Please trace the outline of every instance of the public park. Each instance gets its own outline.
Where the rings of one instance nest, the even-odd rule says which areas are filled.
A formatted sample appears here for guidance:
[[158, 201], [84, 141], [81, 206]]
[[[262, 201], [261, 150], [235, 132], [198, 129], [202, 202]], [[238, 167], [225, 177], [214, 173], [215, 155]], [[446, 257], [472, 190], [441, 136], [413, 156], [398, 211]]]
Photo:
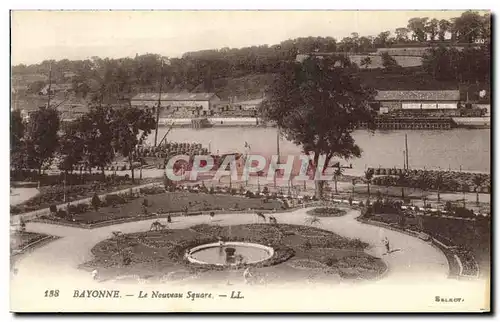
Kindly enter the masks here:
[[[383, 32], [366, 46], [357, 33], [338, 43], [330, 37], [305, 38], [283, 41], [282, 45], [200, 51], [176, 58], [150, 54], [121, 59], [49, 60], [33, 65], [18, 64], [12, 69], [21, 81], [40, 74], [48, 76], [30, 84], [19, 100], [17, 91], [10, 114], [10, 268], [12, 285], [24, 290], [43, 284], [55, 288], [62, 281], [77, 281], [89, 288], [108, 289], [124, 285], [216, 287], [277, 288], [332, 288], [365, 286], [448, 285], [467, 288], [488, 283], [491, 274], [492, 214], [491, 139], [489, 125], [489, 73], [489, 14], [467, 11], [450, 20], [409, 19], [407, 33], [397, 27], [397, 39]], [[379, 57], [382, 65], [369, 67], [371, 62], [363, 58], [361, 65], [354, 63], [363, 43], [365, 54]], [[469, 39], [462, 34], [472, 20], [481, 22], [482, 30]], [[418, 58], [391, 59], [404, 47]], [[86, 106], [71, 103], [67, 110], [64, 102], [77, 98]], [[234, 98], [244, 92], [249, 95], [245, 102]], [[23, 100], [39, 105], [35, 108], [23, 105]], [[449, 32], [461, 41], [446, 39]], [[420, 62], [401, 67], [398, 62]], [[65, 91], [60, 82], [71, 83]]]

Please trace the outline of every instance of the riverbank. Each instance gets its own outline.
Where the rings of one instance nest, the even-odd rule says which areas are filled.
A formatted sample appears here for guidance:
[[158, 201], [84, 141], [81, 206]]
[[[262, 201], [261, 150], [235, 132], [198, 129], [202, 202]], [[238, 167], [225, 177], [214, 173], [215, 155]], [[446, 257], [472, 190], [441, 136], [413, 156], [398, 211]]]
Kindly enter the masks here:
[[[464, 117], [442, 118], [438, 119], [434, 118], [402, 118], [394, 117], [389, 120], [382, 118], [376, 120], [377, 129], [382, 130], [449, 130], [453, 128], [476, 129], [491, 129], [491, 117]], [[210, 125], [207, 127], [276, 127], [273, 123], [264, 121], [256, 117], [207, 117], [206, 119]], [[159, 122], [159, 126], [166, 127], [188, 128], [192, 127], [192, 118], [160, 118]]]

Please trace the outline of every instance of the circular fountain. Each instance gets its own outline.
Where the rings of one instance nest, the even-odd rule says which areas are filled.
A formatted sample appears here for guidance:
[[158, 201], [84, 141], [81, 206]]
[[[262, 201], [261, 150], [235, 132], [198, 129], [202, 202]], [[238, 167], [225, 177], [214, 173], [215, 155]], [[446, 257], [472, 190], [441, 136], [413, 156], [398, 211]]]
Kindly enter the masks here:
[[243, 242], [227, 242], [223, 243], [217, 242], [215, 243], [203, 244], [190, 249], [186, 254], [186, 258], [189, 262], [197, 264], [208, 265], [226, 266], [231, 265], [237, 265], [241, 263], [248, 264], [255, 264], [266, 260], [272, 257], [275, 254], [273, 248], [259, 244]]

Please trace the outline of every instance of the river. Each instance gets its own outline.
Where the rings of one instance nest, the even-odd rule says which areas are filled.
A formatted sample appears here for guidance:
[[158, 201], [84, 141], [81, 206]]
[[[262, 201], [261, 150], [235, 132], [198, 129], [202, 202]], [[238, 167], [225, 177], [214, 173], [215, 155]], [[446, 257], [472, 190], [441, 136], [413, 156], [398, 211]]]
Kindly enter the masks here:
[[[411, 168], [444, 169], [490, 172], [490, 129], [454, 129], [440, 131], [436, 130], [378, 131], [371, 133], [365, 130], [354, 131], [353, 137], [362, 150], [362, 157], [341, 162], [345, 164], [352, 164], [355, 169], [363, 169], [369, 166], [374, 167], [403, 167], [404, 135], [408, 134], [409, 164]], [[245, 141], [249, 144], [251, 153], [261, 153], [267, 155], [276, 154], [276, 128], [238, 127], [215, 127], [196, 130], [189, 128], [174, 128], [167, 136], [167, 141], [182, 142], [197, 142], [211, 149], [212, 153], [245, 152]], [[280, 143], [280, 155], [291, 155], [300, 153], [300, 147], [282, 137]], [[161, 139], [168, 129], [164, 127], [159, 129], [158, 140]], [[148, 138], [149, 143], [154, 143], [154, 131]]]

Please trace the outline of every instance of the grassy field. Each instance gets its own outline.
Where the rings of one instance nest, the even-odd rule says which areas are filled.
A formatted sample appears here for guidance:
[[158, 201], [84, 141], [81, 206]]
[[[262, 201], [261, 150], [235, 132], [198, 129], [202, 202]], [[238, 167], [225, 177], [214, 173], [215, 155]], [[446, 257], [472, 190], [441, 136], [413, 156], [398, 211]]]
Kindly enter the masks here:
[[[132, 200], [125, 204], [100, 208], [96, 211], [92, 210], [81, 214], [76, 214], [72, 216], [71, 223], [92, 224], [113, 220], [143, 216], [143, 206], [141, 206], [146, 198], [148, 202], [147, 213], [171, 213], [184, 211], [187, 206], [189, 212], [195, 212], [215, 210], [244, 210], [249, 208], [266, 210], [281, 209], [281, 203], [275, 200], [270, 200], [266, 202], [262, 199], [256, 199], [239, 196], [183, 192], [167, 192], [154, 195], [150, 195]], [[64, 219], [58, 219], [64, 221]]]
[[[183, 271], [182, 277], [197, 276], [196, 282], [211, 281], [225, 282], [231, 272], [207, 266], [194, 265], [184, 260], [183, 255], [185, 250], [204, 243], [216, 241], [218, 237], [231, 241], [245, 241], [267, 245], [275, 249], [275, 254], [268, 263], [256, 264], [259, 276], [265, 279], [265, 283], [280, 283], [301, 280], [311, 280], [326, 282], [345, 280], [366, 280], [376, 278], [386, 270], [385, 264], [379, 259], [367, 254], [363, 251], [368, 245], [360, 241], [342, 237], [331, 232], [312, 227], [282, 224], [274, 225], [264, 224], [234, 225], [233, 226], [199, 225], [186, 229], [131, 234], [102, 241], [93, 248], [94, 260], [83, 265], [82, 268], [89, 269], [97, 268], [102, 279], [113, 279], [119, 276], [130, 275], [137, 275], [144, 279], [153, 280], [171, 278], [176, 272]], [[291, 259], [290, 254], [294, 255]]]

